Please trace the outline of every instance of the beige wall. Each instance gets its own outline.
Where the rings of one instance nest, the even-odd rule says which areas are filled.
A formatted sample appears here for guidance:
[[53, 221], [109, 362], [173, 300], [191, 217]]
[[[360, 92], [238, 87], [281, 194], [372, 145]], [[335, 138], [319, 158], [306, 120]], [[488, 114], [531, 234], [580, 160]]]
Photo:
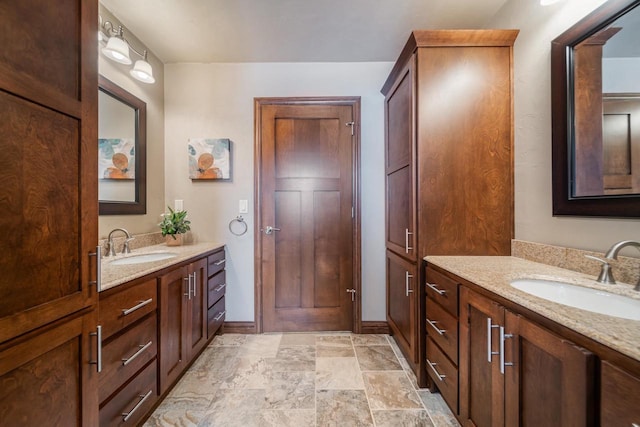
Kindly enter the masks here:
[[[362, 114], [361, 150], [362, 154], [362, 248], [363, 320], [385, 320], [384, 224], [384, 98], [379, 91], [393, 64], [385, 63], [330, 63], [166, 64], [165, 71], [166, 200], [172, 204], [175, 199], [182, 199], [191, 219], [194, 237], [198, 240], [223, 242], [227, 244], [227, 321], [251, 321], [254, 317], [254, 232], [253, 198], [254, 184], [254, 97], [315, 96], [361, 96]], [[188, 179], [187, 140], [198, 137], [230, 138], [233, 144], [233, 182], [193, 182]], [[249, 214], [244, 215], [250, 231], [242, 237], [232, 236], [227, 223], [238, 215], [238, 202], [241, 198], [249, 201]]]
[[[537, 0], [510, 0], [487, 27], [492, 28], [516, 28], [521, 30], [515, 45], [515, 231], [517, 239], [589, 250], [604, 251], [617, 241], [627, 239], [640, 240], [640, 220], [552, 217], [551, 178], [551, 110], [550, 87], [550, 42], [583, 17], [602, 4], [604, 0], [567, 0], [551, 6], [542, 7]], [[631, 250], [627, 252], [630, 256], [638, 256], [638, 252]]]
[[[146, 84], [133, 79], [129, 73], [131, 66], [123, 65], [107, 59], [103, 55], [99, 54], [99, 73], [147, 103], [147, 215], [111, 215], [99, 217], [99, 237], [104, 238], [113, 228], [122, 227], [135, 234], [159, 231], [157, 225], [160, 220], [159, 216], [164, 210], [164, 69], [164, 65], [150, 52], [147, 60], [153, 66], [153, 73], [156, 80], [156, 84]], [[125, 37], [139, 50], [144, 45], [125, 29]], [[119, 22], [101, 4], [100, 13], [103, 19], [113, 22]], [[133, 61], [140, 58], [132, 52], [131, 57]]]

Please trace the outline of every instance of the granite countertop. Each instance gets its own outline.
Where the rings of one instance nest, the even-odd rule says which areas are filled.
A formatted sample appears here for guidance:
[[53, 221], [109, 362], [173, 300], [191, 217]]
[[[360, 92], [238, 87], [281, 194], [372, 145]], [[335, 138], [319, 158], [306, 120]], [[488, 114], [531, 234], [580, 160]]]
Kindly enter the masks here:
[[[136, 249], [129, 254], [123, 255], [118, 254], [114, 257], [103, 257], [101, 267], [101, 292], [137, 278], [150, 274], [162, 269], [224, 246], [224, 244], [211, 242], [204, 243], [190, 244], [179, 246], [168, 246], [165, 244], [154, 245]], [[161, 260], [136, 264], [112, 265], [112, 261], [124, 258], [144, 254], [157, 253], [160, 252], [168, 252], [175, 253], [176, 257]]]
[[564, 282], [606, 291], [640, 300], [640, 292], [634, 291], [632, 285], [626, 284], [606, 285], [595, 282], [595, 277], [564, 269], [509, 256], [428, 256], [424, 258], [428, 264], [435, 265], [532, 311], [539, 314], [632, 358], [640, 361], [640, 321], [624, 319], [591, 312], [548, 301], [534, 296], [514, 288], [508, 283], [515, 279], [530, 278]]

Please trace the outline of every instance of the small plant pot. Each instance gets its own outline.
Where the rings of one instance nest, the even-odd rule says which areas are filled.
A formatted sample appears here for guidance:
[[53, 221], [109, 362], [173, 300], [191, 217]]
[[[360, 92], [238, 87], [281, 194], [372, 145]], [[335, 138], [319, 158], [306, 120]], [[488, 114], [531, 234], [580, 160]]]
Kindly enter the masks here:
[[166, 235], [165, 237], [167, 246], [179, 246], [183, 245], [183, 238], [184, 234], [177, 234], [173, 235]]

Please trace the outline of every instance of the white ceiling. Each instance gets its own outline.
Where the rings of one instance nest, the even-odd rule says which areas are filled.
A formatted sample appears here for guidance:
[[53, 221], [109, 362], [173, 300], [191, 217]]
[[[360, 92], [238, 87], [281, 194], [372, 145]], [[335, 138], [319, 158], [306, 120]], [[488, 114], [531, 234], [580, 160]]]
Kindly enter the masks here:
[[506, 0], [99, 0], [109, 10], [157, 56], [165, 63], [188, 62], [330, 62], [395, 61], [412, 29], [483, 28], [488, 19], [494, 16]]

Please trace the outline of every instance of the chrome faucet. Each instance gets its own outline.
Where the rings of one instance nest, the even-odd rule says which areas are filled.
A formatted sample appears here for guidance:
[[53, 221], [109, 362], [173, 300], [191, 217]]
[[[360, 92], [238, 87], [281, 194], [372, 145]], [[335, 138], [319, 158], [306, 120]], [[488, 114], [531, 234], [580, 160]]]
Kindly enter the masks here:
[[113, 242], [113, 238], [112, 237], [115, 232], [120, 231], [124, 233], [126, 236], [122, 251], [123, 254], [131, 253], [130, 252], [129, 242], [135, 239], [135, 238], [131, 236], [129, 232], [125, 229], [121, 228], [116, 228], [111, 231], [108, 236], [107, 247], [107, 253], [105, 256], [116, 256], [115, 246]]
[[[608, 260], [616, 260], [619, 252], [623, 248], [629, 246], [635, 247], [640, 250], [640, 242], [636, 241], [627, 240], [615, 243], [607, 252], [604, 259], [588, 255], [586, 257], [593, 259], [602, 263], [601, 271], [597, 279], [598, 283], [615, 284], [616, 282], [613, 276], [612, 270]], [[633, 290], [640, 291], [640, 278], [635, 286]]]

